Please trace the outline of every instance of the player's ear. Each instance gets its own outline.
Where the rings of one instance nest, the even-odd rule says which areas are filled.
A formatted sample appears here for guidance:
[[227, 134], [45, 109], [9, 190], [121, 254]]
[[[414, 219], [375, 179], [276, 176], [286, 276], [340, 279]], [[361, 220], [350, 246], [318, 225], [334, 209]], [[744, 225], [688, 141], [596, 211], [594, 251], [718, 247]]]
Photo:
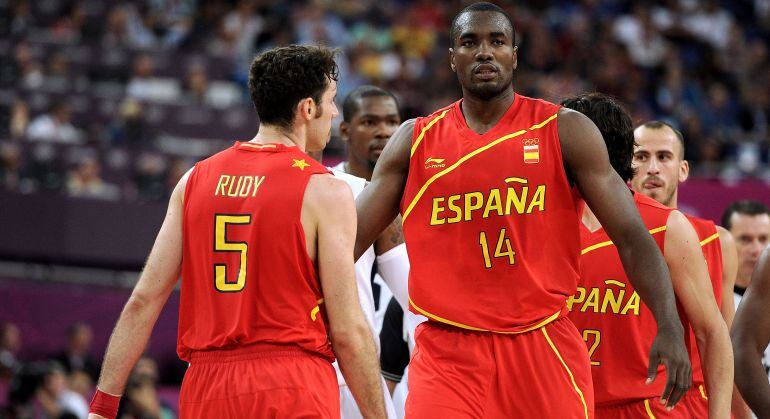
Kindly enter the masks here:
[[298, 116], [303, 119], [308, 121], [314, 119], [316, 112], [317, 105], [312, 98], [308, 97], [303, 99], [299, 101], [296, 109], [295, 109]]
[[340, 134], [341, 139], [346, 142], [349, 140], [349, 131], [350, 127], [348, 123], [344, 121], [342, 121], [339, 126]]
[[512, 62], [512, 69], [515, 70], [517, 69], [518, 51], [518, 47], [516, 46], [513, 47]]
[[449, 48], [450, 67], [453, 72], [457, 71], [456, 70], [455, 61], [455, 56], [453, 48]]
[[687, 179], [689, 175], [689, 163], [687, 160], [683, 160], [680, 164], [679, 176], [679, 182], [681, 183], [687, 180]]

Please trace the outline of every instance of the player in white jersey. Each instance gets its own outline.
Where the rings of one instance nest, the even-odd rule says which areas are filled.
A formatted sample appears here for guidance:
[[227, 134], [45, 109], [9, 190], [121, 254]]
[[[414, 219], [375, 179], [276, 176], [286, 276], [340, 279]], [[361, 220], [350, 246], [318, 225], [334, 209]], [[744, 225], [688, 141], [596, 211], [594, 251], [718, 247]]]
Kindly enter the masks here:
[[[334, 174], [347, 182], [351, 187], [354, 197], [358, 196], [371, 176], [377, 160], [386, 143], [401, 122], [396, 101], [392, 94], [374, 86], [362, 86], [352, 91], [343, 101], [343, 121], [340, 125], [340, 134], [348, 146], [347, 160], [332, 168]], [[408, 261], [399, 219], [397, 219], [363, 255], [355, 264], [356, 278], [361, 306], [371, 329], [379, 352], [379, 335], [385, 310], [392, 294], [396, 294], [400, 304], [406, 306], [407, 300]], [[336, 364], [340, 389], [341, 415], [343, 419], [362, 418], [358, 408]], [[389, 393], [383, 380], [383, 390], [389, 417], [396, 418]], [[373, 269], [376, 264], [380, 280], [373, 276]], [[378, 290], [377, 301], [373, 292], [373, 284]]]

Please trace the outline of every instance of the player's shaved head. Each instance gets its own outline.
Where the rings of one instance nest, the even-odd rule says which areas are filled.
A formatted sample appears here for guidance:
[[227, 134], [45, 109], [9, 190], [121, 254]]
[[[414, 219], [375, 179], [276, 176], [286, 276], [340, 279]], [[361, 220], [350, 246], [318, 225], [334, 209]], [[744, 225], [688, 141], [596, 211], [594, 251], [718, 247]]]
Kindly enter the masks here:
[[480, 12], [484, 12], [499, 13], [507, 23], [506, 26], [514, 45], [515, 45], [515, 28], [511, 18], [503, 9], [496, 5], [488, 2], [477, 2], [466, 7], [455, 16], [450, 27], [450, 46], [455, 47], [458, 38], [462, 32], [462, 27], [467, 24], [471, 23], [469, 14]]
[[573, 96], [562, 101], [563, 106], [580, 112], [589, 118], [597, 127], [601, 133], [607, 147], [611, 165], [624, 181], [628, 181], [633, 178], [636, 170], [632, 167], [634, 148], [633, 124], [627, 111], [613, 98], [607, 95], [595, 92]]
[[685, 152], [685, 144], [683, 135], [680, 131], [670, 124], [662, 121], [656, 120], [646, 122], [638, 127], [637, 130], [641, 129], [660, 130], [668, 130], [672, 132], [678, 141], [680, 148], [678, 155], [679, 155], [680, 160], [684, 160]]
[[361, 100], [366, 98], [375, 97], [390, 97], [397, 106], [398, 102], [392, 93], [379, 87], [371, 85], [363, 85], [350, 92], [344, 99], [342, 107], [343, 120], [346, 122], [350, 122], [356, 113], [360, 111], [361, 107]]

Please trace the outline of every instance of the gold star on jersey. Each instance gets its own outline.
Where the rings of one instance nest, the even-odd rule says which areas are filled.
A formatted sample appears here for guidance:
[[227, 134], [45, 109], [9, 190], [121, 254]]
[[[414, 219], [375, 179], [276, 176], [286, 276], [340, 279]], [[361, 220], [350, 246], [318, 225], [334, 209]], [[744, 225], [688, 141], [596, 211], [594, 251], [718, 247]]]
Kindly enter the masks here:
[[304, 171], [304, 168], [310, 166], [309, 162], [308, 164], [304, 159], [292, 159], [293, 163], [291, 167], [296, 167], [303, 171]]

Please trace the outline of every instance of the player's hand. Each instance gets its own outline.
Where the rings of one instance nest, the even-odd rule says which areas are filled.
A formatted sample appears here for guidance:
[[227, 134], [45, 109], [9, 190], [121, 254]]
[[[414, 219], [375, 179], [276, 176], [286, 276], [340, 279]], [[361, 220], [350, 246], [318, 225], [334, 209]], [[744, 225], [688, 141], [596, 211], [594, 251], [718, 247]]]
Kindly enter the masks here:
[[97, 414], [93, 413], [89, 413], [88, 418], [89, 419], [105, 419], [105, 418]]
[[672, 409], [686, 393], [692, 385], [691, 366], [688, 353], [684, 345], [683, 328], [678, 324], [673, 327], [662, 329], [659, 325], [658, 333], [653, 343], [650, 351], [647, 384], [652, 383], [656, 378], [658, 366], [661, 362], [665, 366], [667, 379], [661, 398], [661, 403], [666, 404], [668, 411]]

